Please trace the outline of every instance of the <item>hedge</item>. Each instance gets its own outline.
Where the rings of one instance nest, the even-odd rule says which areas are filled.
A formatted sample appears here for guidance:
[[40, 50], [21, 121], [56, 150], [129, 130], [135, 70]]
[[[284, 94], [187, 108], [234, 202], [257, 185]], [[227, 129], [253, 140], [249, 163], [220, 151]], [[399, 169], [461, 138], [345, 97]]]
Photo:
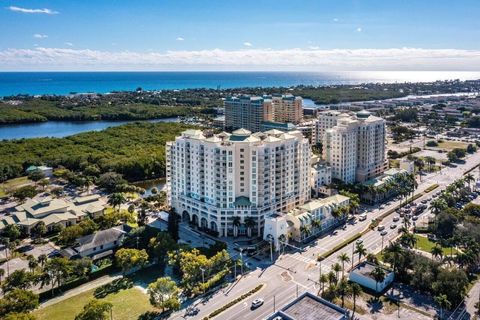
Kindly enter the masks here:
[[322, 261], [328, 257], [332, 254], [348, 245], [362, 236], [363, 233], [361, 232], [359, 233], [358, 233], [348, 239], [337, 245], [333, 248], [322, 254], [318, 256], [317, 260], [320, 261]]
[[227, 304], [218, 309], [215, 310], [207, 316], [202, 319], [203, 320], [207, 320], [212, 318], [218, 315], [236, 304], [247, 298], [257, 292], [261, 289], [263, 288], [264, 284], [261, 284], [256, 287], [248, 292], [233, 300]]
[[428, 193], [439, 187], [439, 185], [438, 184], [434, 184], [430, 186], [424, 190], [424, 194]]
[[93, 272], [88, 276], [75, 279], [64, 284], [62, 286], [47, 290], [39, 293], [39, 297], [40, 301], [44, 301], [52, 298], [66, 291], [77, 287], [90, 281], [94, 280], [111, 273], [119, 270], [117, 266], [111, 265], [94, 272]]

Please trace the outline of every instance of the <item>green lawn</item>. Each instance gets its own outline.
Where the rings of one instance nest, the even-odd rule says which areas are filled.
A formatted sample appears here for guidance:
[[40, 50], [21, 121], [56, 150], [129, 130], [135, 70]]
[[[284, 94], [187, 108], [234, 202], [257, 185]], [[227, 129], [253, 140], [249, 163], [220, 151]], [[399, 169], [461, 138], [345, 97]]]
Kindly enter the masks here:
[[27, 176], [23, 177], [21, 177], [13, 179], [8, 180], [0, 184], [0, 198], [1, 198], [7, 195], [10, 191], [15, 189], [25, 184], [29, 184], [33, 181], [29, 180]]
[[[116, 293], [111, 293], [101, 300], [107, 301], [113, 304], [113, 319], [118, 320], [125, 320], [136, 319], [142, 314], [148, 311], [155, 311], [155, 309], [150, 305], [148, 296], [139, 289], [135, 287], [131, 287], [133, 288], [122, 290]], [[37, 310], [33, 313], [37, 320], [73, 320], [78, 313], [83, 309], [83, 307], [93, 296], [94, 289], [93, 289], [42, 309]]]
[[463, 142], [453, 141], [441, 141], [443, 142], [439, 143], [438, 148], [440, 148], [449, 151], [455, 148], [459, 148], [466, 149], [466, 148], [468, 144]]
[[[415, 237], [417, 240], [415, 247], [416, 249], [424, 251], [430, 253], [432, 248], [435, 247], [436, 243], [428, 239], [427, 237], [416, 234], [415, 233]], [[444, 247], [443, 250], [444, 255], [450, 255], [452, 251], [449, 247]], [[453, 251], [453, 255], [457, 253], [457, 251], [454, 247]]]

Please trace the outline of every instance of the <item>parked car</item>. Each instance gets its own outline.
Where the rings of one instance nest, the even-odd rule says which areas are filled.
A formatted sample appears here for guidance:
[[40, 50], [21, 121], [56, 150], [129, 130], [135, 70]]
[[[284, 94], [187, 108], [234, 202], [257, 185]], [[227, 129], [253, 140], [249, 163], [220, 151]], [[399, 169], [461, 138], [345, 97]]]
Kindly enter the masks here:
[[258, 298], [254, 300], [253, 299], [251, 306], [252, 309], [255, 309], [263, 305], [264, 304], [264, 300], [262, 298]]
[[390, 224], [390, 229], [394, 229], [398, 226], [396, 224], [392, 224], [391, 226]]

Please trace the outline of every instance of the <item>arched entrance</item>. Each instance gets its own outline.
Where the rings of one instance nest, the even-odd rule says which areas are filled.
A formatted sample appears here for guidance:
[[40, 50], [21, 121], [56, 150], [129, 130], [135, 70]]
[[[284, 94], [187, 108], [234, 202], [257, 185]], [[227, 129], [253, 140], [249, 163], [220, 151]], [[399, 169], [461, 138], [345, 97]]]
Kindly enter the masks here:
[[218, 231], [216, 222], [212, 221], [211, 221], [210, 225], [210, 229], [213, 231]]
[[201, 227], [203, 228], [207, 228], [208, 226], [208, 222], [206, 218], [201, 218]]
[[193, 214], [192, 217], [192, 224], [195, 224], [193, 225], [198, 226], [199, 224], [199, 220], [197, 215], [195, 214]]
[[183, 210], [182, 217], [182, 221], [190, 223], [190, 217], [189, 213], [185, 210], [184, 212]]

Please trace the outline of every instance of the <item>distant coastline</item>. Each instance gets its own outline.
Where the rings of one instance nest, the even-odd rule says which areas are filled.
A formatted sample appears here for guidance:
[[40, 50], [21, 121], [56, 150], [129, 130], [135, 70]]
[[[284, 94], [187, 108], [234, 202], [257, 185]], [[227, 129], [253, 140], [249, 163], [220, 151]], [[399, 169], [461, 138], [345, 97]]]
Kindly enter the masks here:
[[161, 90], [207, 88], [214, 89], [218, 88], [223, 89], [254, 87], [286, 87], [302, 85], [315, 86], [340, 85], [342, 84], [351, 85], [366, 83], [432, 82], [438, 80], [471, 80], [480, 79], [480, 72], [424, 71], [364, 71], [342, 72], [205, 72], [185, 72], [180, 72], [0, 72], [0, 97], [22, 94], [35, 95], [67, 95], [71, 93], [106, 93], [114, 91], [132, 91], [139, 87], [145, 90]]

